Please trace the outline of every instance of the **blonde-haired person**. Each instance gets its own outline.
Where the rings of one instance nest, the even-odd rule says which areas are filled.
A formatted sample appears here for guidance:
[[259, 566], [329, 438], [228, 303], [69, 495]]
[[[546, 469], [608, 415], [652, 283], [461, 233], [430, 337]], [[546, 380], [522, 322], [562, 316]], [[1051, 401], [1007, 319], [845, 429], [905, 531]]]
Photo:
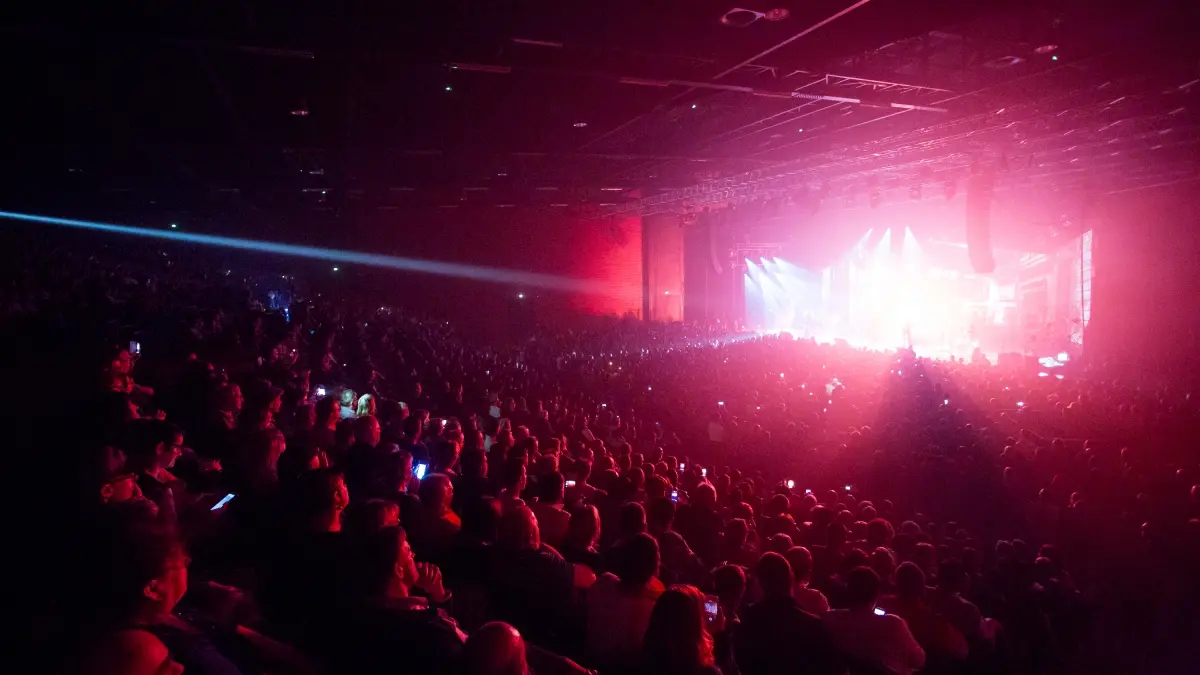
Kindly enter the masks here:
[[364, 394], [357, 399], [356, 417], [372, 416], [376, 416], [376, 404], [375, 397], [370, 394]]

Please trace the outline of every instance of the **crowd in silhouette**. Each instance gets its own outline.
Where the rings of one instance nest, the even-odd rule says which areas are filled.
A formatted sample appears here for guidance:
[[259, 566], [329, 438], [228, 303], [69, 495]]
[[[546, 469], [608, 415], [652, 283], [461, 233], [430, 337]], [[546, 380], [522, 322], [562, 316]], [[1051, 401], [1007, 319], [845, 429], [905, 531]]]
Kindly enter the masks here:
[[1199, 535], [1195, 405], [1186, 390], [1106, 378], [1098, 366], [1023, 373], [770, 336], [714, 336], [692, 326], [611, 320], [568, 331], [530, 326], [531, 337], [511, 346], [486, 346], [450, 325], [359, 298], [274, 293], [223, 274], [66, 255], [18, 268], [0, 296], [0, 314], [18, 382], [36, 381], [54, 394], [27, 393], [16, 424], [34, 437], [13, 449], [29, 463], [11, 466], [31, 493], [11, 550], [30, 569], [8, 579], [24, 629], [17, 632], [30, 672], [223, 675], [262, 673], [627, 673], [677, 675], [1137, 672], [1184, 672], [1193, 661]]

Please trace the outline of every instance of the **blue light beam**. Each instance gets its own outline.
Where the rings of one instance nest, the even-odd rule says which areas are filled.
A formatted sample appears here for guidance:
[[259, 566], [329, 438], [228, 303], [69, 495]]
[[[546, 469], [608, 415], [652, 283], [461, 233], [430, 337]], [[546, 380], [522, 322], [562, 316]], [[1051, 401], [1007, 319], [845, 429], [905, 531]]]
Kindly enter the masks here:
[[553, 290], [600, 295], [611, 294], [606, 284], [599, 280], [577, 279], [541, 273], [459, 263], [424, 260], [386, 255], [262, 241], [230, 237], [148, 229], [82, 220], [0, 211], [0, 218], [171, 241], [344, 263], [349, 263], [443, 276], [542, 288]]

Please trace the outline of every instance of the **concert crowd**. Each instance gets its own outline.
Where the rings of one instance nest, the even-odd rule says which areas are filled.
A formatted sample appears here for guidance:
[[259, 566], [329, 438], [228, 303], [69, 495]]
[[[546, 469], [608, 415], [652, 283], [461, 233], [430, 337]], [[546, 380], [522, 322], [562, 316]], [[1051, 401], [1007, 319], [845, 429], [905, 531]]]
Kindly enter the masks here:
[[269, 281], [168, 256], [111, 260], [94, 255], [39, 252], [15, 266], [0, 293], [0, 319], [13, 373], [15, 426], [31, 436], [12, 445], [11, 482], [23, 483], [8, 553], [27, 569], [7, 575], [13, 616], [21, 618], [11, 672], [118, 674], [394, 673], [699, 675], [1184, 672], [1194, 667], [1200, 595], [1200, 468], [1196, 452], [1197, 410], [1189, 392], [1153, 382], [1111, 379], [1097, 364], [1022, 373], [772, 336], [715, 336], [694, 326], [602, 319], [570, 330], [533, 326], [515, 346], [487, 346], [444, 321], [405, 313], [401, 287], [393, 306], [368, 297], [275, 289]]

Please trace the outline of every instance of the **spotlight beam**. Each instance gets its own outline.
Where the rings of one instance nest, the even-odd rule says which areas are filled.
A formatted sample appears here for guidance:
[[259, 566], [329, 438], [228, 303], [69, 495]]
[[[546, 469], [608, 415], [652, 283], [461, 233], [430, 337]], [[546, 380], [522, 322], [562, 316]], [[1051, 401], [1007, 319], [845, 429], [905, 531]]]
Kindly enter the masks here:
[[411, 258], [239, 238], [181, 232], [175, 230], [163, 231], [82, 220], [0, 211], [0, 218], [31, 223], [66, 227], [170, 241], [343, 263], [386, 268], [403, 271], [543, 288], [552, 290], [599, 295], [611, 295], [607, 285], [599, 280], [579, 279], [526, 271]]

